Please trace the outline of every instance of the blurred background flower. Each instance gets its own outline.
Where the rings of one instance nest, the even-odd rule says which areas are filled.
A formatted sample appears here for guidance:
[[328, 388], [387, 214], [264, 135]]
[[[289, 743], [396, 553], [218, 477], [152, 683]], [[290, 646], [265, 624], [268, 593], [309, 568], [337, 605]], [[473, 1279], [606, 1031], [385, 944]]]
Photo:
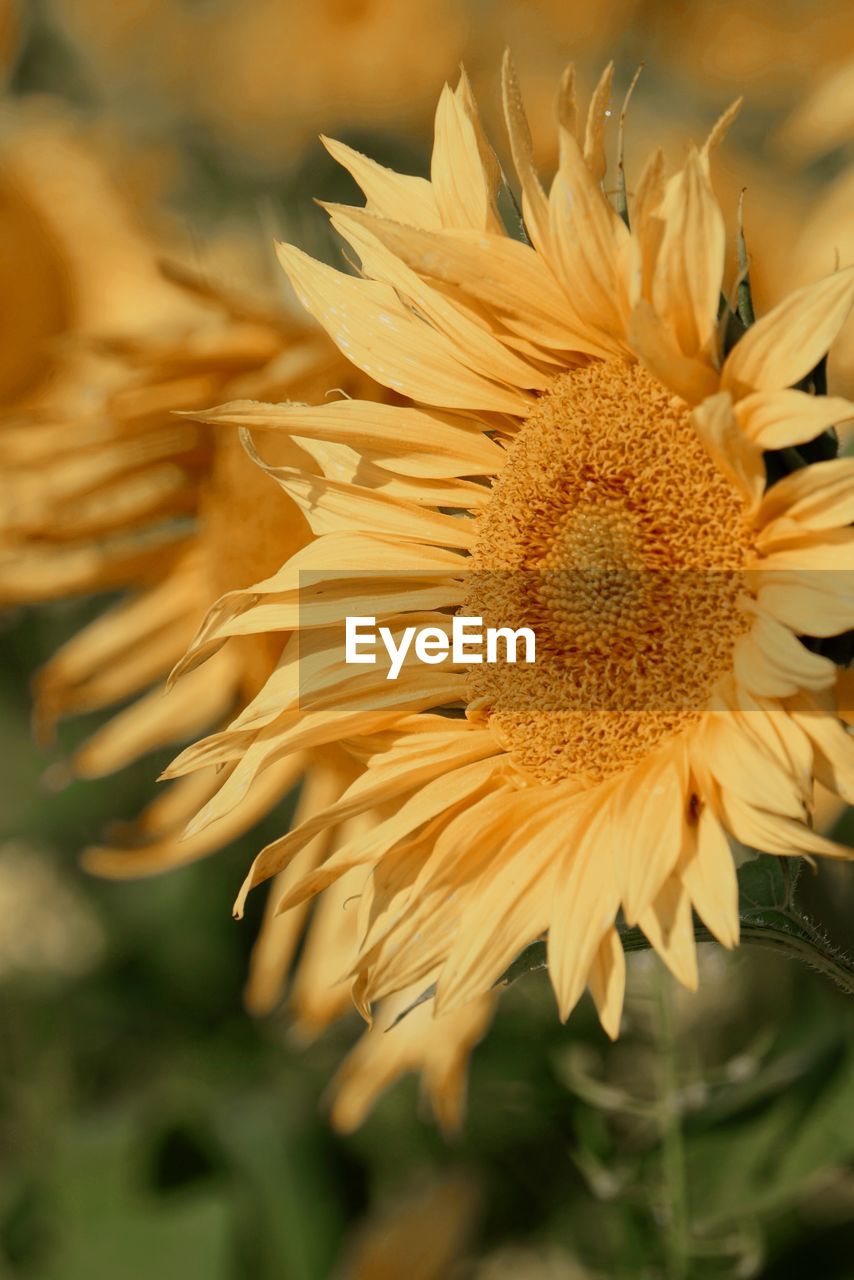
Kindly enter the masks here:
[[[329, 1083], [362, 1029], [356, 1015], [315, 1036], [344, 1006], [334, 984], [347, 944], [346, 893], [311, 934], [269, 919], [251, 960], [261, 907], [240, 927], [228, 917], [235, 886], [253, 853], [284, 828], [304, 776], [303, 808], [336, 782], [322, 761], [265, 781], [266, 794], [180, 845], [177, 835], [201, 796], [152, 786], [174, 743], [212, 725], [257, 690], [277, 654], [249, 639], [224, 651], [213, 677], [161, 698], [160, 686], [213, 597], [276, 569], [302, 535], [290, 507], [227, 433], [171, 414], [239, 396], [319, 398], [330, 385], [349, 390], [317, 336], [296, 320], [269, 245], [280, 234], [337, 263], [339, 251], [306, 196], [356, 197], [315, 139], [323, 131], [406, 171], [419, 171], [440, 86], [464, 59], [494, 138], [500, 53], [511, 43], [537, 139], [548, 139], [555, 74], [571, 56], [588, 91], [608, 57], [617, 59], [618, 102], [640, 62], [645, 66], [632, 106], [628, 173], [662, 136], [674, 160], [742, 92], [747, 100], [714, 174], [732, 227], [741, 187], [757, 303], [852, 259], [851, 14], [842, 0], [681, 4], [614, 0], [580, 9], [554, 0], [326, 0], [311, 7], [291, 0], [3, 0], [0, 4], [0, 286], [0, 651], [0, 905], [0, 1274], [37, 1280], [359, 1276], [429, 1275], [550, 1280], [610, 1277], [848, 1277], [854, 1241], [852, 1014], [826, 980], [767, 953], [707, 957], [701, 996], [685, 1000], [634, 956], [623, 1040], [608, 1052], [587, 1005], [569, 1029], [554, 1026], [544, 974], [531, 972], [502, 997], [491, 1035], [474, 1054], [467, 1121], [450, 1149], [417, 1105], [414, 1079], [389, 1090], [367, 1116], [384, 1084], [427, 1063], [441, 1118], [456, 1119], [466, 1063], [437, 1042], [426, 1060], [415, 1011], [391, 1051], [390, 1013], [359, 1041], [331, 1104]], [[799, 883], [802, 902], [837, 946], [851, 948], [851, 877], [832, 867]], [[854, 328], [830, 355], [834, 391], [853, 393]], [[84, 875], [77, 859], [87, 847], [99, 872], [175, 870], [131, 884]], [[472, 1046], [492, 1013], [485, 1007], [468, 1029]], [[31, 739], [32, 681], [41, 743]], [[295, 963], [288, 1008], [276, 1004]]]
[[103, 934], [100, 924], [85, 897], [53, 864], [36, 850], [9, 842], [0, 847], [0, 911], [6, 924], [0, 937], [0, 975], [7, 980], [21, 974], [67, 976], [83, 976], [95, 966], [103, 951]]

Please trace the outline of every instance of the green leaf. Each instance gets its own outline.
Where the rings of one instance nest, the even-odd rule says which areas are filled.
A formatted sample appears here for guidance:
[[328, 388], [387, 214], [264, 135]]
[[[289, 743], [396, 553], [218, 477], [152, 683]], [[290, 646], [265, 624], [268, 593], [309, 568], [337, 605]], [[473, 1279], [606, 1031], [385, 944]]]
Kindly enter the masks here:
[[[689, 1151], [689, 1176], [700, 1229], [708, 1231], [746, 1215], [777, 1213], [800, 1198], [823, 1174], [849, 1163], [854, 1153], [854, 1129], [849, 1122], [854, 1104], [854, 1064], [849, 1056], [815, 1091], [817, 1081], [807, 1076], [798, 1088], [788, 1090], [756, 1114], [746, 1113], [741, 1120], [718, 1126], [691, 1139]], [[739, 1160], [732, 1160], [732, 1151], [739, 1151]]]
[[778, 922], [783, 918], [787, 918], [793, 904], [795, 889], [801, 868], [800, 860], [763, 854], [743, 864], [738, 873], [739, 891], [739, 912], [742, 923], [753, 924]]
[[196, 1273], [214, 1280], [225, 1280], [229, 1273], [230, 1208], [226, 1189], [214, 1186], [167, 1200], [148, 1194], [135, 1175], [136, 1124], [131, 1112], [102, 1115], [90, 1123], [77, 1125], [68, 1135], [66, 1144], [51, 1172], [55, 1238], [51, 1257], [37, 1274], [47, 1280], [110, 1280], [118, 1275], [124, 1280], [174, 1280]]

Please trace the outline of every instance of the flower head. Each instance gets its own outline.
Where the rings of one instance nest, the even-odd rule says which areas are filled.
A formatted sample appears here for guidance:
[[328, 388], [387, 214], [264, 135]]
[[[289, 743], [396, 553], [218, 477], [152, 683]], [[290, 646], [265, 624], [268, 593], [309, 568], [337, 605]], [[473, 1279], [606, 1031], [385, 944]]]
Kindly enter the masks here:
[[[126, 594], [77, 633], [40, 671], [35, 681], [37, 726], [46, 736], [59, 718], [93, 710], [113, 712], [73, 756], [72, 771], [81, 778], [111, 774], [155, 749], [221, 726], [258, 692], [274, 668], [284, 640], [279, 633], [243, 636], [164, 698], [163, 684], [216, 597], [275, 570], [282, 552], [303, 546], [311, 533], [294, 502], [249, 460], [235, 433], [176, 416], [221, 396], [261, 395], [321, 401], [327, 395], [383, 396], [382, 390], [346, 361], [317, 326], [173, 267], [173, 282], [162, 279], [154, 249], [94, 156], [62, 131], [28, 132], [5, 204], [7, 227], [35, 237], [52, 211], [56, 183], [80, 184], [93, 200], [101, 237], [83, 268], [82, 246], [88, 243], [88, 201], [64, 206], [65, 218], [43, 239], [45, 279], [58, 279], [73, 302], [53, 324], [27, 330], [32, 369], [9, 348], [10, 392], [0, 419], [0, 604], [35, 603], [118, 588]], [[337, 800], [359, 771], [352, 757], [328, 743], [318, 750], [292, 754], [264, 773], [221, 821], [186, 827], [223, 781], [215, 770], [176, 782], [109, 844], [87, 850], [83, 861], [95, 873], [119, 879], [163, 872], [218, 851], [267, 815], [304, 779], [297, 815], [302, 822]], [[302, 1034], [315, 1034], [352, 1006], [344, 975], [356, 954], [355, 916], [342, 908], [352, 886], [343, 878], [337, 902], [331, 896], [309, 922], [310, 905], [284, 919], [269, 911], [255, 945], [246, 990], [246, 1005], [257, 1014], [271, 1011], [293, 974], [290, 1004]], [[403, 1071], [424, 1066], [425, 1086], [445, 1121], [457, 1116], [462, 1097], [460, 1074], [438, 1040], [423, 1031], [405, 1055], [379, 1069], [375, 1054], [358, 1047], [339, 1088], [340, 1124], [354, 1124], [386, 1082]], [[290, 871], [308, 870], [370, 820], [364, 815], [326, 829]], [[280, 434], [260, 441], [278, 461], [310, 463], [308, 455]], [[274, 905], [289, 883], [285, 875], [274, 887]], [[39, 264], [27, 241], [17, 247]], [[301, 957], [296, 952], [310, 922]]]
[[[616, 208], [604, 190], [610, 68], [600, 80], [580, 129], [571, 73], [563, 79], [558, 108], [561, 165], [547, 194], [533, 168], [531, 142], [514, 72], [507, 61], [503, 93], [524, 218], [521, 240], [510, 235], [499, 210], [506, 202], [500, 168], [481, 127], [466, 78], [439, 99], [430, 181], [390, 172], [337, 142], [327, 145], [365, 190], [365, 208], [330, 207], [333, 225], [359, 255], [360, 278], [336, 271], [283, 244], [279, 256], [301, 300], [355, 365], [412, 404], [230, 404], [208, 413], [209, 420], [284, 433], [314, 458], [314, 475], [294, 466], [266, 468], [303, 509], [314, 539], [270, 578], [218, 602], [182, 665], [189, 670], [234, 635], [298, 628], [268, 684], [227, 731], [184, 752], [171, 772], [224, 763], [233, 770], [205, 813], [224, 814], [254, 777], [290, 752], [334, 741], [367, 765], [339, 800], [262, 851], [239, 895], [290, 865], [325, 826], [381, 806], [384, 817], [291, 884], [279, 907], [286, 912], [354, 872], [360, 877], [358, 958], [352, 970], [354, 999], [362, 1009], [413, 984], [435, 983], [438, 1016], [482, 998], [524, 946], [547, 934], [550, 977], [564, 1018], [588, 986], [609, 1034], [618, 1030], [625, 972], [617, 918], [639, 925], [671, 970], [689, 987], [697, 981], [692, 909], [726, 947], [738, 941], [737, 881], [729, 837], [778, 855], [849, 854], [812, 828], [814, 781], [854, 795], [854, 746], [837, 713], [835, 665], [804, 637], [829, 638], [854, 627], [851, 581], [853, 459], [829, 459], [791, 469], [779, 459], [807, 463], [813, 439], [854, 414], [848, 401], [809, 394], [809, 380], [852, 305], [854, 270], [841, 271], [797, 292], [754, 324], [722, 303], [726, 227], [710, 182], [710, 155], [734, 115], [730, 111], [670, 177], [656, 152], [626, 199], [620, 170]], [[514, 626], [528, 618], [543, 641], [535, 667], [408, 665], [394, 684], [341, 662], [341, 617], [374, 613], [394, 633], [414, 620], [448, 632], [459, 609]]]
[[0, 114], [0, 215], [4, 249], [0, 265], [0, 277], [7, 304], [4, 316], [0, 362], [0, 410], [31, 413], [51, 407], [74, 413], [91, 392], [92, 373], [81, 350], [71, 352], [62, 345], [69, 336], [99, 329], [122, 333], [163, 317], [164, 289], [154, 258], [132, 210], [117, 195], [98, 145], [67, 112], [64, 117], [53, 103], [7, 103]]

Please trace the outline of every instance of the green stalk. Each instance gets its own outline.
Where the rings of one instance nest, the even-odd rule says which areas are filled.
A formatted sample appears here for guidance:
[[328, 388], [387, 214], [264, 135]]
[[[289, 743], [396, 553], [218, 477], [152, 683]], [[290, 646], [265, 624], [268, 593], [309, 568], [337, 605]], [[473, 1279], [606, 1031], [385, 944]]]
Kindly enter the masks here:
[[682, 1128], [682, 1110], [679, 1095], [679, 1075], [676, 1044], [672, 1022], [668, 973], [662, 970], [657, 976], [656, 1011], [656, 1044], [659, 1067], [658, 1084], [658, 1112], [661, 1141], [662, 1186], [667, 1216], [664, 1238], [667, 1280], [687, 1280], [689, 1274], [690, 1246], [684, 1138]]
[[[778, 930], [771, 926], [743, 926], [741, 933], [743, 942], [762, 947], [801, 962], [827, 978], [848, 996], [854, 996], [854, 966], [849, 958], [841, 952], [835, 952], [827, 941], [805, 918], [801, 917], [799, 927], [813, 935], [809, 940], [798, 938], [784, 930]], [[711, 940], [711, 935], [706, 935], [706, 940]]]

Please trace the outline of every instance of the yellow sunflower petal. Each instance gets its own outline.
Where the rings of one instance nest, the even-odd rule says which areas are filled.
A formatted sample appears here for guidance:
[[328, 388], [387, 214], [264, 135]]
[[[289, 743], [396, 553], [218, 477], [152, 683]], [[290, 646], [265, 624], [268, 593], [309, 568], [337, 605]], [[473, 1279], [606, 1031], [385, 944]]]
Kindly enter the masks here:
[[761, 449], [747, 438], [734, 415], [732, 400], [729, 391], [723, 391], [703, 401], [693, 410], [692, 422], [703, 445], [718, 466], [743, 494], [748, 508], [754, 510], [760, 505], [766, 482], [765, 467]]
[[784, 707], [774, 700], [761, 700], [734, 687], [731, 713], [748, 739], [757, 743], [764, 752], [790, 774], [794, 785], [808, 804], [812, 788], [813, 751], [807, 736]]
[[854, 416], [854, 403], [839, 397], [811, 396], [798, 390], [785, 389], [774, 391], [759, 391], [746, 396], [737, 403], [734, 412], [748, 439], [765, 450], [775, 450], [797, 445], [813, 439], [827, 429], [845, 422]]
[[526, 400], [520, 392], [504, 388], [471, 372], [460, 362], [452, 342], [405, 309], [391, 286], [352, 277], [311, 259], [292, 246], [282, 244], [277, 247], [280, 260], [303, 305], [316, 317], [345, 355], [362, 370], [390, 389], [430, 405], [513, 413], [523, 410]]
[[447, 84], [440, 97], [435, 118], [435, 138], [431, 164], [431, 181], [442, 224], [449, 227], [470, 227], [476, 230], [497, 230], [500, 226], [496, 203], [500, 172], [496, 159], [482, 132], [467, 79], [463, 73], [457, 90], [453, 92]]
[[654, 272], [652, 302], [659, 316], [669, 316], [681, 352], [688, 357], [702, 357], [711, 361], [715, 354], [718, 309], [724, 265], [726, 237], [723, 217], [711, 189], [698, 153], [692, 148], [684, 167], [668, 184], [658, 215], [665, 221]]
[[609, 114], [607, 110], [610, 100], [613, 81], [614, 65], [612, 61], [606, 66], [591, 96], [586, 123], [583, 153], [585, 162], [595, 181], [601, 183], [606, 174], [606, 159], [604, 139]]
[[819, 708], [806, 707], [793, 710], [793, 718], [809, 736], [814, 747], [816, 776], [821, 783], [850, 804], [854, 804], [854, 738], [836, 717]]
[[706, 362], [696, 358], [683, 355], [677, 346], [672, 335], [647, 299], [641, 299], [632, 308], [628, 328], [628, 338], [632, 349], [650, 373], [689, 404], [696, 405], [717, 393], [720, 379]]
[[557, 834], [558, 824], [553, 813], [547, 809], [523, 822], [500, 851], [466, 902], [466, 927], [452, 944], [437, 982], [436, 1007], [439, 1013], [465, 1004], [479, 993], [490, 988], [519, 953], [545, 931], [551, 913], [554, 862], [551, 844]]
[[[419, 792], [404, 803], [396, 814], [382, 825], [383, 829], [372, 832], [370, 841], [378, 846], [402, 838], [458, 800], [472, 796], [497, 767], [493, 760], [469, 762], [436, 780], [428, 781]], [[242, 887], [235, 906], [235, 914], [240, 915], [250, 890], [282, 869], [289, 859], [290, 851], [282, 842], [277, 842], [257, 856]], [[288, 905], [294, 905], [294, 898], [287, 897]]]
[[364, 192], [369, 210], [394, 221], [426, 229], [439, 229], [442, 224], [431, 183], [424, 178], [400, 174], [375, 162], [341, 142], [322, 136], [321, 141], [335, 160], [348, 170]]
[[774, 572], [787, 570], [824, 571], [830, 574], [841, 573], [840, 585], [844, 587], [850, 583], [849, 573], [854, 545], [854, 530], [849, 526], [812, 532], [795, 528], [794, 532], [777, 524], [757, 537], [757, 547], [761, 552], [760, 571]]
[[782, 538], [790, 531], [814, 530], [819, 531], [854, 524], [854, 458], [839, 458], [833, 460], [812, 464], [784, 477], [766, 492], [757, 514], [757, 523], [764, 528], [762, 533], [770, 539], [769, 545], [773, 545], [776, 523], [780, 521], [780, 531]]
[[421, 508], [413, 503], [322, 477], [307, 475], [294, 468], [269, 466], [263, 463], [255, 450], [250, 448], [250, 454], [281, 486], [303, 511], [314, 533], [320, 535], [351, 529], [383, 535], [396, 535], [409, 540], [449, 547], [467, 547], [472, 536], [470, 522]]
[[333, 1126], [340, 1131], [349, 1132], [360, 1124], [381, 1092], [395, 1079], [409, 1071], [421, 1068], [425, 1090], [444, 1130], [449, 1133], [458, 1129], [462, 1120], [466, 1071], [471, 1050], [484, 1034], [492, 1017], [494, 999], [488, 995], [443, 1015], [435, 1014], [430, 1002], [416, 1008], [390, 1031], [389, 1022], [421, 993], [414, 988], [401, 992], [383, 1006], [375, 1024], [364, 1036], [348, 1059], [334, 1082]]
[[[356, 867], [352, 872], [343, 876], [313, 905], [310, 924], [293, 978], [288, 1003], [294, 1022], [294, 1034], [302, 1043], [312, 1040], [335, 1020], [353, 1009], [353, 984], [349, 971], [358, 948], [357, 908], [359, 897], [365, 890], [365, 871]], [[373, 824], [373, 815], [360, 815], [333, 832], [336, 845], [351, 843], [360, 834], [367, 835]], [[271, 918], [278, 924], [285, 925], [292, 918], [299, 919], [303, 908], [295, 908], [292, 912], [275, 914]], [[281, 899], [277, 878], [270, 887], [269, 899], [272, 910]]]
[[[392, 252], [426, 278], [442, 282], [451, 287], [455, 301], [469, 297], [488, 307], [513, 334], [522, 334], [533, 346], [605, 356], [611, 349], [594, 334], [573, 309], [546, 263], [530, 246], [505, 236], [462, 230], [425, 231], [384, 221], [357, 209], [348, 211], [349, 218], [363, 222]], [[524, 291], [517, 287], [520, 277], [527, 281]], [[510, 345], [510, 335], [504, 341]]]
[[767, 807], [794, 820], [805, 820], [807, 811], [805, 802], [793, 785], [791, 775], [767, 752], [745, 734], [742, 727], [728, 714], [709, 716], [705, 728], [703, 747], [708, 769], [726, 793], [740, 796], [747, 803], [757, 808]]
[[200, 418], [206, 422], [269, 430], [279, 430], [305, 438], [335, 441], [366, 451], [377, 464], [407, 475], [438, 478], [472, 475], [492, 475], [502, 467], [505, 452], [479, 430], [474, 429], [463, 419], [454, 420], [452, 416], [378, 403], [347, 399], [316, 406], [287, 403], [269, 404], [250, 401], [234, 401], [206, 411]]
[[286, 867], [289, 859], [319, 832], [335, 823], [342, 822], [367, 810], [399, 799], [413, 789], [424, 786], [439, 774], [445, 774], [449, 769], [498, 754], [500, 750], [492, 735], [485, 730], [466, 732], [419, 735], [411, 750], [389, 752], [374, 759], [370, 768], [360, 775], [337, 801], [309, 814], [304, 821], [296, 822], [289, 833], [268, 845], [264, 852], [264, 867], [276, 860]]
[[854, 573], [843, 568], [811, 570], [795, 567], [793, 568], [762, 571], [755, 574], [758, 603], [763, 610], [787, 626], [796, 634], [822, 637], [840, 634], [854, 627]]
[[680, 758], [665, 752], [638, 767], [622, 781], [614, 796], [612, 826], [615, 841], [619, 841], [618, 855], [624, 867], [623, 903], [627, 923], [633, 925], [652, 903], [679, 856], [682, 839], [682, 816], [686, 800], [686, 780]]
[[475, 373], [527, 390], [544, 388], [549, 380], [547, 375], [512, 353], [483, 327], [471, 320], [437, 291], [424, 283], [416, 273], [386, 248], [380, 238], [372, 234], [363, 220], [351, 217], [347, 210], [332, 206], [330, 211], [332, 225], [348, 241], [358, 254], [366, 274], [391, 286], [419, 313], [425, 316], [437, 330], [453, 344], [457, 359], [464, 363]]
[[733, 854], [721, 825], [709, 806], [702, 806], [697, 823], [689, 828], [690, 839], [681, 867], [682, 878], [695, 909], [705, 925], [724, 947], [730, 948], [738, 944], [740, 927], [738, 910], [739, 890]]
[[[212, 826], [188, 838], [184, 838], [179, 824], [170, 832], [164, 832], [157, 839], [139, 847], [97, 846], [87, 848], [82, 857], [83, 866], [90, 872], [111, 879], [127, 879], [156, 874], [182, 866], [208, 856], [249, 830], [282, 799], [301, 776], [306, 763], [302, 757], [295, 755], [283, 761], [279, 761], [256, 779], [242, 802]], [[180, 779], [175, 786], [179, 787], [194, 779]]]
[[114, 716], [83, 743], [74, 754], [73, 767], [78, 776], [89, 778], [101, 777], [121, 769], [154, 749], [191, 738], [206, 731], [212, 722], [225, 717], [232, 708], [238, 685], [237, 673], [229, 655], [220, 655], [226, 658], [193, 673], [185, 682], [166, 696], [163, 687], [157, 687]]
[[638, 923], [657, 953], [677, 980], [690, 990], [697, 990], [698, 976], [690, 897], [683, 876], [677, 872], [665, 881], [653, 902], [639, 917]]
[[561, 163], [549, 195], [549, 224], [554, 268], [574, 308], [583, 316], [593, 334], [617, 355], [625, 350], [623, 315], [627, 304], [620, 268], [621, 254], [628, 242], [629, 232], [622, 220], [610, 204], [588, 169], [576, 139], [564, 130], [561, 134]]
[[803, 824], [791, 818], [753, 807], [735, 795], [729, 794], [723, 798], [722, 805], [729, 828], [741, 842], [759, 851], [787, 857], [798, 857], [813, 854], [847, 860], [854, 857], [854, 850], [819, 834]]
[[588, 983], [603, 1029], [612, 1040], [618, 1039], [625, 992], [626, 968], [625, 954], [619, 934], [616, 929], [609, 929], [601, 941], [588, 971]]
[[848, 267], [820, 281], [797, 290], [751, 326], [727, 357], [722, 372], [722, 386], [732, 390], [737, 399], [753, 390], [773, 391], [792, 386], [812, 370], [831, 346], [847, 316], [854, 300], [854, 267]]
[[630, 283], [633, 306], [642, 298], [651, 299], [655, 268], [666, 223], [659, 213], [666, 189], [665, 174], [665, 160], [663, 151], [659, 148], [649, 158], [636, 184], [631, 204], [632, 247], [637, 256], [638, 267]]
[[[590, 979], [591, 967], [597, 957], [603, 939], [612, 929], [619, 902], [619, 883], [616, 864], [612, 851], [614, 828], [607, 800], [596, 811], [586, 805], [574, 820], [569, 814], [564, 819], [564, 830], [569, 842], [554, 879], [547, 946], [549, 974], [558, 1004], [559, 1015], [565, 1022]], [[598, 974], [593, 976], [593, 984], [601, 987]]]
[[[244, 991], [244, 1003], [249, 1012], [257, 1016], [269, 1012], [281, 997], [283, 985], [296, 953], [308, 912], [308, 904], [286, 916], [276, 915], [276, 904], [290, 886], [316, 867], [326, 856], [333, 833], [326, 829], [316, 834], [271, 885], [267, 897], [263, 921], [251, 953], [248, 978]], [[341, 779], [336, 770], [326, 767], [315, 767], [307, 772], [295, 814], [294, 822], [303, 822], [312, 813], [334, 802], [340, 790]]]
[[711, 154], [722, 142], [739, 113], [743, 104], [743, 98], [738, 98], [723, 112], [713, 126], [701, 149], [700, 154], [705, 165], [708, 165]]
[[514, 63], [508, 49], [505, 53], [502, 68], [502, 90], [504, 111], [514, 165], [522, 187], [522, 211], [533, 241], [540, 253], [547, 253], [550, 243], [550, 232], [548, 200], [536, 171], [531, 134], [521, 95]]
[[803, 689], [823, 689], [833, 687], [836, 677], [836, 668], [830, 660], [808, 650], [796, 637], [790, 629], [757, 608], [755, 620], [750, 631], [736, 642], [733, 654], [733, 668], [737, 681], [752, 693], [764, 697], [791, 697]]

